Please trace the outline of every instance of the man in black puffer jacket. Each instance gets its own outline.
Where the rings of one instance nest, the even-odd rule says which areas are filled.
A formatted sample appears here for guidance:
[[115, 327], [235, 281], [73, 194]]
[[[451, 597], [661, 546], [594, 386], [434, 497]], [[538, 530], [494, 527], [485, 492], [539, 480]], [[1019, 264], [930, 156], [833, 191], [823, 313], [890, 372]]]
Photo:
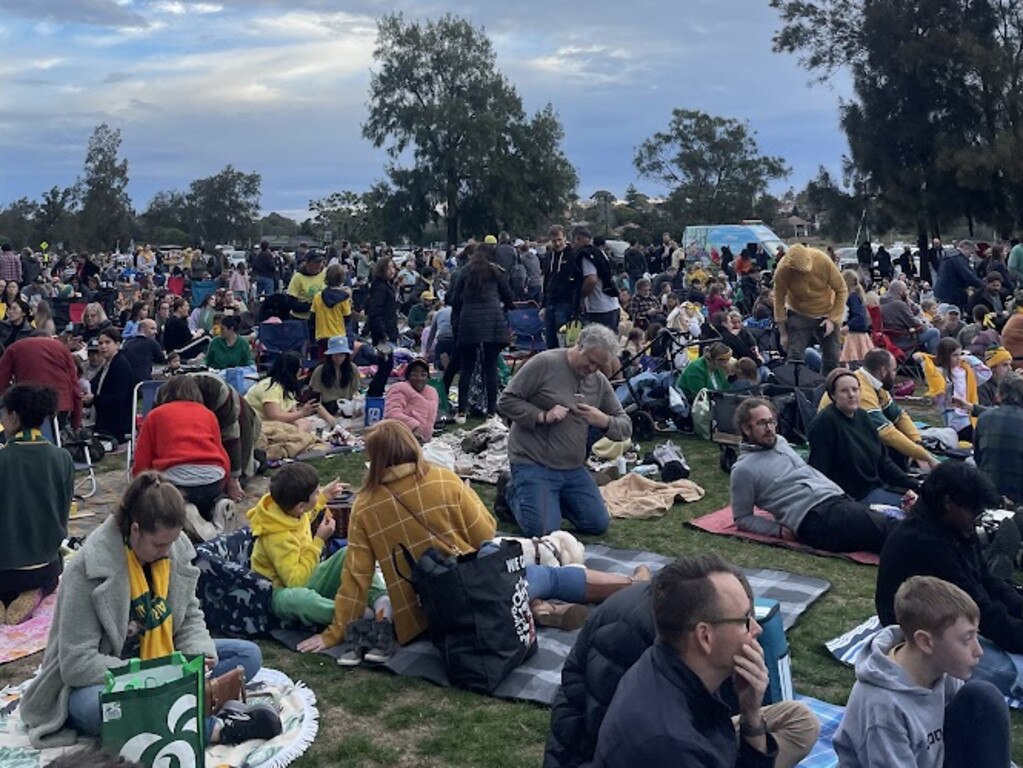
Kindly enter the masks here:
[[[544, 758], [543, 768], [574, 768], [589, 764], [593, 758], [601, 725], [622, 677], [656, 640], [651, 594], [651, 582], [643, 582], [618, 592], [591, 612], [563, 668], [561, 687], [552, 706], [551, 727]], [[779, 749], [776, 765], [780, 768], [797, 765], [815, 744], [820, 725], [810, 709], [801, 703], [786, 702], [781, 704], [765, 707], [763, 711]], [[732, 707], [737, 711], [733, 693]]]

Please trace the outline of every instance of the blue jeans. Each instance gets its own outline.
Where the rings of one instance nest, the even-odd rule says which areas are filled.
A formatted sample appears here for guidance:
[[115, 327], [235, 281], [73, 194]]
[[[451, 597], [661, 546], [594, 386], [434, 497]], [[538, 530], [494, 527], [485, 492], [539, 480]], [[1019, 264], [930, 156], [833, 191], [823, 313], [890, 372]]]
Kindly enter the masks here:
[[[574, 566], [551, 566], [526, 563], [525, 568], [529, 599], [552, 599], [575, 603], [585, 603], [586, 569]], [[479, 556], [485, 556], [498, 551], [498, 545], [492, 541], [486, 541], [479, 547]]]
[[559, 348], [558, 334], [558, 330], [572, 319], [574, 313], [572, 303], [557, 303], [547, 305], [544, 309], [545, 335], [546, 346], [549, 349]]
[[566, 470], [558, 470], [527, 462], [518, 462], [511, 465], [511, 478], [508, 488], [508, 504], [521, 530], [528, 536], [541, 536], [561, 528], [563, 515], [570, 521], [579, 533], [597, 535], [604, 533], [609, 526], [610, 520], [605, 504], [594, 481], [585, 467]]
[[1020, 682], [1023, 678], [1023, 655], [1017, 654], [1011, 654], [1003, 650], [982, 636], [979, 641], [984, 652], [980, 661], [973, 671], [970, 681], [985, 681], [991, 683], [1004, 695], [1011, 695], [1018, 696], [1020, 692]]
[[919, 345], [928, 353], [932, 355], [936, 353], [938, 344], [940, 340], [940, 331], [936, 328], [931, 327], [923, 330], [919, 333], [918, 338]]
[[[100, 703], [100, 696], [104, 685], [95, 685], [71, 689], [68, 701], [68, 718], [67, 725], [75, 730], [81, 735], [95, 737], [100, 735], [102, 721]], [[241, 665], [245, 670], [246, 679], [251, 680], [260, 670], [262, 663], [261, 652], [257, 644], [245, 640], [215, 639], [218, 661], [212, 672], [212, 676], [216, 677], [226, 673]], [[212, 730], [213, 718], [206, 718], [206, 733], [208, 738]]]
[[275, 280], [271, 277], [259, 276], [255, 276], [256, 291], [258, 296], [269, 295], [275, 293]]

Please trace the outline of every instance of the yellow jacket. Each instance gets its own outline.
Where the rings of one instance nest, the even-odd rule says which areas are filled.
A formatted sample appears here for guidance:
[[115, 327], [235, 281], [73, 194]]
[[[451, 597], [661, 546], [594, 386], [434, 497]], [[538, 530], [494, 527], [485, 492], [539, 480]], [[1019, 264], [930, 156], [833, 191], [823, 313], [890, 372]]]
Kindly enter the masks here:
[[781, 260], [774, 274], [774, 315], [776, 322], [783, 323], [786, 319], [786, 307], [803, 316], [818, 318], [828, 318], [838, 327], [841, 323], [845, 311], [848, 288], [838, 268], [825, 252], [800, 245], [793, 245]]
[[[928, 388], [926, 395], [934, 399], [939, 408], [952, 408], [952, 403], [949, 394], [950, 385], [943, 372], [935, 363], [932, 355], [925, 353], [920, 353], [925, 380]], [[977, 378], [972, 366], [964, 360], [958, 365], [965, 371], [966, 385], [966, 400], [974, 405], [979, 403]], [[972, 415], [969, 422], [975, 427], [978, 419]]]
[[296, 518], [283, 511], [268, 492], [247, 512], [255, 542], [251, 558], [251, 569], [273, 581], [273, 588], [305, 586], [319, 563], [325, 541], [311, 534], [311, 521], [326, 504], [326, 498], [321, 494], [315, 509], [311, 510]]
[[430, 546], [445, 554], [470, 553], [495, 535], [496, 522], [475, 492], [450, 470], [430, 464], [424, 477], [416, 478], [414, 462], [391, 467], [385, 474], [383, 486], [373, 491], [359, 491], [350, 517], [348, 550], [342, 573], [341, 586], [336, 598], [334, 621], [321, 635], [327, 647], [336, 645], [344, 639], [348, 623], [362, 616], [377, 561], [381, 568], [392, 605], [395, 633], [399, 644], [405, 644], [423, 632], [428, 627], [412, 586], [396, 572], [392, 557], [396, 544], [403, 543], [417, 560]]
[[[860, 408], [865, 410], [878, 431], [878, 435], [883, 444], [912, 459], [925, 460], [929, 458], [929, 452], [920, 444], [921, 438], [919, 432], [910, 417], [892, 398], [889, 392], [882, 387], [875, 388], [875, 382], [863, 367], [854, 372], [860, 383]], [[819, 406], [819, 412], [831, 404], [830, 398], [825, 391]]]

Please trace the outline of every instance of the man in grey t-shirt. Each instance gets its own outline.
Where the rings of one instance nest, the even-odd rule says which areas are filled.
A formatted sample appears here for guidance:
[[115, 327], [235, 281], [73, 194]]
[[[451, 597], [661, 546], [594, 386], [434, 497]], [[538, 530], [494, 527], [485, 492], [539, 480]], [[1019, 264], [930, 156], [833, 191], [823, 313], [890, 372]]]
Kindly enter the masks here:
[[508, 446], [512, 477], [508, 487], [508, 503], [521, 529], [527, 536], [540, 536], [561, 528], [563, 514], [581, 534], [602, 534], [611, 522], [606, 507], [597, 487], [584, 464], [588, 450], [588, 433], [591, 427], [603, 432], [612, 440], [623, 440], [631, 435], [631, 422], [602, 371], [610, 371], [617, 361], [618, 341], [614, 333], [599, 324], [583, 328], [575, 347], [549, 350], [530, 359], [514, 377], [501, 395], [498, 405], [500, 413], [511, 421]]

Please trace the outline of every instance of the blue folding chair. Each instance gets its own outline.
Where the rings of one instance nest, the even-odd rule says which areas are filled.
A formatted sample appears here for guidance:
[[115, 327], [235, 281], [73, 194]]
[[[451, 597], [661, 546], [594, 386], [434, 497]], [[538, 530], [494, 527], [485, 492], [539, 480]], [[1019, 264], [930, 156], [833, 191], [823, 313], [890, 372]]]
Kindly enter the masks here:
[[[98, 488], [95, 471], [91, 456], [89, 442], [75, 442], [74, 445], [82, 448], [85, 460], [84, 462], [74, 461], [75, 474], [84, 473], [85, 477], [75, 483], [75, 495], [83, 499], [89, 498], [95, 494]], [[62, 443], [58, 424], [55, 416], [43, 420], [40, 430], [45, 439], [58, 447], [68, 447]], [[89, 489], [84, 493], [78, 493], [78, 488], [84, 485]]]
[[164, 382], [163, 380], [149, 380], [139, 382], [134, 389], [132, 400], [131, 432], [126, 452], [126, 466], [127, 476], [130, 482], [135, 443], [137, 439], [140, 417], [144, 419], [147, 414], [153, 409], [157, 392]]
[[200, 306], [206, 298], [216, 290], [216, 281], [193, 281], [191, 284], [191, 306], [194, 308]]
[[517, 303], [515, 308], [507, 312], [508, 323], [512, 334], [511, 346], [514, 350], [534, 353], [546, 350], [546, 344], [544, 338], [544, 323], [540, 318], [538, 306], [532, 302]]
[[287, 320], [280, 323], [267, 322], [259, 324], [257, 328], [257, 339], [259, 346], [258, 368], [265, 370], [270, 367], [275, 359], [284, 352], [291, 351], [296, 352], [305, 361], [309, 344], [309, 332], [307, 322], [300, 320]]

